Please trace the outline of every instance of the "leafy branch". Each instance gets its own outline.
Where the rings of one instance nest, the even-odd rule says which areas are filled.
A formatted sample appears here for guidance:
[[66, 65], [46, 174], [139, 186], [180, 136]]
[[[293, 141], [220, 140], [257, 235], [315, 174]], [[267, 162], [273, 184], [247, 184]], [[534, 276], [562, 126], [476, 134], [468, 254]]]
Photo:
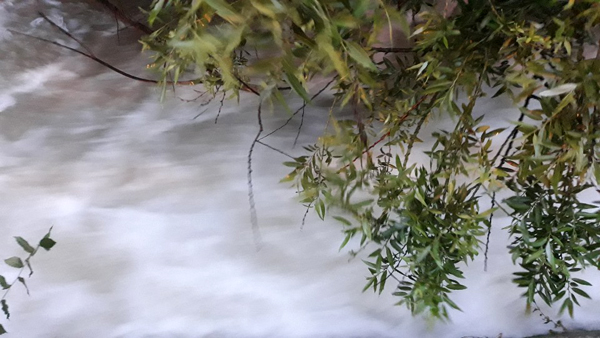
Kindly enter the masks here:
[[[29, 270], [29, 278], [34, 273], [30, 261], [41, 247], [47, 251], [48, 251], [57, 243], [50, 238], [52, 227], [47, 233], [39, 242], [35, 247], [30, 245], [26, 240], [21, 237], [15, 237], [15, 239], [18, 244], [28, 255], [23, 259], [17, 256], [15, 256], [5, 259], [4, 262], [9, 266], [19, 270], [16, 276], [12, 282], [7, 282], [4, 276], [0, 275], [0, 287], [5, 290], [0, 300], [0, 303], [2, 310], [6, 317], [6, 319], [10, 319], [10, 314], [8, 305], [6, 298], [10, 291], [17, 282], [23, 285], [29, 296], [29, 290], [24, 277], [22, 275], [26, 268]], [[0, 335], [7, 333], [7, 332], [2, 324], [0, 324]]]

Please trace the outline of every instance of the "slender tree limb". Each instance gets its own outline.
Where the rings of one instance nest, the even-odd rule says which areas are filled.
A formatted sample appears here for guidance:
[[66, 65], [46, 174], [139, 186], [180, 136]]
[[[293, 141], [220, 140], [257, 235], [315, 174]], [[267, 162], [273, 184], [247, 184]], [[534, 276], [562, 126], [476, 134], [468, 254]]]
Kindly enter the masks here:
[[[501, 154], [504, 148], [508, 146], [505, 151], [503, 155], [497, 168], [502, 168], [505, 163], [506, 163], [506, 159], [509, 155], [513, 145], [515, 139], [518, 134], [518, 126], [515, 126], [507, 138], [503, 143], [498, 151], [492, 160], [492, 163], [495, 163], [497, 159]], [[493, 212], [489, 215], [488, 224], [488, 232], [486, 236], [485, 248], [484, 255], [484, 271], [487, 271], [488, 263], [488, 259], [489, 245], [491, 233], [491, 226], [494, 214]], [[524, 104], [524, 108], [528, 108], [531, 99], [535, 99], [539, 100], [539, 96], [531, 95], [526, 100]], [[491, 196], [491, 208], [493, 208], [497, 205], [496, 196], [496, 192], [493, 192]], [[518, 119], [518, 122], [522, 122], [524, 118], [524, 114], [521, 113]]]
[[301, 132], [302, 127], [304, 122], [305, 110], [305, 108], [306, 104], [303, 104], [302, 108], [302, 112], [301, 117], [300, 124], [298, 128], [297, 133], [295, 137], [294, 142], [292, 147], [295, 148], [296, 145]]
[[296, 159], [294, 157], [283, 151], [274, 147], [259, 140], [256, 141], [256, 142], [266, 147], [279, 153], [292, 159]]
[[[304, 102], [302, 106], [295, 111], [283, 124], [265, 135], [260, 138], [260, 140], [261, 140], [273, 134], [288, 125], [294, 117], [295, 116], [305, 108], [308, 103]], [[332, 79], [323, 87], [316, 93], [311, 97], [311, 100], [313, 100], [317, 97], [329, 87], [336, 79], [336, 77]]]
[[[115, 72], [126, 77], [137, 81], [156, 84], [160, 83], [160, 81], [143, 78], [127, 73], [98, 58], [94, 56], [57, 42], [36, 36], [12, 30], [13, 29], [6, 29], [11, 32], [11, 33], [24, 36], [55, 45], [61, 47], [84, 56], [94, 61]], [[195, 84], [194, 81], [186, 81], [185, 83], [179, 82], [176, 84], [189, 85]]]
[[[41, 41], [51, 44], [55, 45], [86, 57], [117, 73], [130, 79], [142, 82], [149, 83], [157, 84], [162, 83], [161, 81], [144, 78], [139, 77], [128, 73], [118, 68], [113, 66], [107, 62], [99, 58], [76, 49], [54, 41], [36, 36], [21, 32], [10, 29], [6, 29], [11, 33], [24, 36]], [[200, 82], [195, 81], [178, 81], [174, 84], [181, 85], [194, 85]], [[172, 84], [174, 83], [170, 81], [164, 81], [168, 84]]]
[[141, 32], [147, 34], [153, 34], [154, 30], [143, 24], [130, 18], [117, 7], [106, 0], [94, 0], [101, 4], [110, 11], [114, 13], [115, 17], [116, 17], [122, 21], [135, 28]]
[[[262, 245], [262, 241], [260, 231], [258, 224], [258, 219], [256, 209], [253, 187], [252, 168], [252, 156], [254, 149], [255, 145], [259, 142], [259, 138], [263, 131], [264, 130], [262, 120], [262, 102], [260, 102], [258, 107], [257, 114], [257, 119], [259, 127], [259, 130], [251, 144], [248, 154], [247, 161], [248, 166], [247, 171], [248, 192], [248, 196], [250, 208], [250, 213], [252, 228], [254, 239], [255, 245], [259, 251]], [[243, 81], [238, 79], [243, 85], [244, 83]], [[258, 92], [255, 93], [260, 96]]]
[[377, 53], [386, 53], [384, 54], [393, 53], [412, 53], [416, 51], [412, 48], [404, 48], [384, 47], [371, 47], [370, 50]]
[[409, 141], [406, 154], [405, 155], [404, 162], [404, 166], [407, 166], [410, 155], [411, 155], [412, 149], [420, 131], [425, 122], [429, 116], [434, 103], [438, 96], [438, 94], [437, 93], [432, 96], [432, 98], [430, 101], [429, 109], [428, 109], [426, 114], [424, 114], [418, 122], [416, 127]]
[[[252, 93], [260, 97], [260, 93], [251, 85], [247, 83], [246, 82], [236, 75], [235, 78], [242, 84], [242, 88], [245, 88]], [[259, 122], [262, 130], [262, 121], [260, 121], [260, 112], [258, 115], [259, 117]]]
[[[201, 83], [199, 80], [179, 81], [170, 81], [168, 80], [162, 81], [144, 78], [139, 77], [128, 73], [95, 56], [93, 52], [84, 44], [67, 31], [65, 30], [40, 12], [40, 16], [54, 27], [58, 29], [85, 49], [87, 53], [60, 43], [55, 41], [10, 29], [6, 29], [10, 32], [14, 34], [20, 35], [40, 41], [55, 45], [86, 57], [117, 73], [130, 79], [146, 83], [160, 84], [164, 83], [168, 85], [195, 85]], [[238, 77], [238, 79], [244, 86], [241, 90], [252, 92], [257, 95], [261, 95], [252, 87], [254, 86], [241, 81]]]
[[71, 34], [66, 30], [51, 20], [44, 14], [42, 12], [38, 12], [38, 16], [39, 14], [43, 19], [54, 27], [59, 30], [64, 34], [68, 36], [71, 39], [78, 43], [81, 47], [85, 49], [90, 56], [94, 56], [95, 57], [94, 53], [84, 44], [78, 39]]
[[224, 105], [224, 101], [226, 97], [226, 92], [224, 89], [222, 97], [220, 101], [220, 105], [216, 116], [215, 119], [214, 123], [216, 124], [218, 123], [218, 119], [221, 113], [222, 109]]
[[302, 231], [305, 225], [306, 219], [311, 208], [312, 208], [313, 202], [310, 202], [307, 206], [306, 204], [306, 209], [303, 215], [302, 221], [301, 224], [301, 228], [300, 228]]
[[408, 144], [407, 151], [404, 158], [404, 166], [408, 165], [408, 161], [412, 151], [412, 149], [420, 131], [426, 120], [429, 115], [429, 111], [427, 113], [423, 115], [419, 121], [418, 120], [417, 126], [410, 139]]

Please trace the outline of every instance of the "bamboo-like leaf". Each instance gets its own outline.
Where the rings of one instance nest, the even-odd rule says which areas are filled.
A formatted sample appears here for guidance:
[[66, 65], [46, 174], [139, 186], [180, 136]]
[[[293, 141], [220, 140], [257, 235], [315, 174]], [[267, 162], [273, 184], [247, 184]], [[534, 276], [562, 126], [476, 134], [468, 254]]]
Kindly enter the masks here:
[[202, 0], [216, 10], [217, 14], [226, 20], [232, 23], [242, 23], [245, 19], [232, 8], [226, 1], [222, 0]]
[[356, 43], [351, 41], [346, 41], [345, 43], [346, 47], [351, 58], [358, 62], [362, 66], [372, 71], [377, 71], [377, 68], [365, 50], [360, 46]]
[[27, 253], [32, 254], [36, 251], [35, 250], [26, 240], [21, 237], [15, 237], [15, 238], [17, 242]]

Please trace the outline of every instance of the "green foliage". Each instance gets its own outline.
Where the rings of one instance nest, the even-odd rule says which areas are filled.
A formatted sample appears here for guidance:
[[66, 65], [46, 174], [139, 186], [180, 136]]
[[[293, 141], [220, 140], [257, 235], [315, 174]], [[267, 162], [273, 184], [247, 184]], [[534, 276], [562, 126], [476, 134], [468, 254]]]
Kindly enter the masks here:
[[[14, 256], [4, 260], [5, 263], [12, 268], [19, 269], [18, 273], [14, 280], [9, 284], [4, 276], [0, 275], [0, 287], [4, 292], [0, 300], [0, 304], [2, 311], [6, 317], [7, 320], [10, 319], [10, 313], [8, 304], [6, 300], [7, 295], [14, 285], [18, 282], [24, 286], [28, 294], [30, 293], [25, 280], [21, 275], [27, 266], [30, 278], [33, 273], [32, 267], [30, 261], [33, 256], [37, 253], [39, 248], [44, 248], [47, 252], [57, 243], [50, 238], [52, 227], [48, 232], [40, 241], [37, 246], [33, 247], [26, 240], [21, 237], [15, 237], [17, 244], [24, 250], [27, 255], [24, 259]], [[2, 324], [0, 324], [0, 335], [7, 333], [7, 332]]]
[[[149, 21], [162, 24], [143, 44], [155, 52], [155, 64], [165, 79], [191, 73], [211, 91], [232, 91], [234, 96], [250, 82], [264, 100], [281, 100], [281, 84], [286, 84], [304, 100], [310, 101], [306, 84], [315, 76], [334, 77], [335, 107], [353, 111], [352, 119], [329, 119], [327, 133], [313, 146], [305, 147], [306, 154], [284, 164], [294, 169], [282, 182], [294, 182], [306, 206], [313, 207], [321, 218], [333, 212], [346, 233], [342, 248], [355, 236], [361, 237], [361, 248], [375, 248], [365, 262], [370, 275], [365, 286], [381, 293], [392, 277], [396, 295], [414, 314], [425, 312], [437, 318], [448, 318], [447, 307], [460, 308], [450, 299], [451, 292], [464, 289], [462, 267], [482, 251], [482, 242], [491, 229], [493, 212], [500, 207], [512, 216], [510, 253], [520, 268], [514, 282], [523, 289], [528, 306], [540, 299], [550, 305], [558, 301], [571, 316], [579, 297], [588, 297], [583, 287], [590, 284], [571, 275], [587, 266], [600, 267], [599, 207], [579, 201], [584, 190], [598, 189], [600, 170], [597, 141], [599, 136], [600, 58], [590, 58], [585, 51], [598, 45], [595, 31], [600, 23], [600, 4], [591, 0], [460, 0], [443, 2], [415, 0], [310, 0], [192, 1], [155, 1]], [[492, 128], [483, 121], [495, 112], [479, 112], [475, 104], [492, 88], [496, 95], [511, 96], [521, 113], [512, 132]], [[426, 153], [430, 165], [417, 166], [410, 157], [422, 127], [436, 118], [455, 120], [454, 128], [433, 132], [434, 143]], [[494, 194], [504, 188], [514, 195], [498, 205]], [[409, 48], [398, 48], [392, 43], [400, 37], [409, 41]], [[481, 205], [492, 199], [492, 208], [483, 210]], [[501, 143], [496, 153], [491, 145]]]

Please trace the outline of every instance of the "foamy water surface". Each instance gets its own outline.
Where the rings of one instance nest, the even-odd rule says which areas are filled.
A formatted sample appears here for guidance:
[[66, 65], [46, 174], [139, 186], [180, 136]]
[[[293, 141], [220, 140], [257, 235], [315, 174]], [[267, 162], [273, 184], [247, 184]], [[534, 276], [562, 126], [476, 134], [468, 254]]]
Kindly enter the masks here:
[[[257, 130], [255, 97], [243, 94], [239, 104], [227, 101], [216, 125], [217, 101], [205, 107], [182, 101], [197, 95], [189, 88], [170, 92], [162, 103], [158, 87], [127, 79], [83, 57], [60, 48], [7, 32], [7, 28], [59, 41], [73, 47], [78, 46], [36, 16], [39, 9], [91, 47], [98, 56], [133, 74], [152, 77], [143, 71], [148, 56], [140, 54], [139, 36], [131, 29], [123, 29], [117, 38], [114, 18], [91, 1], [3, 1], [0, 5], [0, 254], [3, 259], [22, 252], [11, 236], [21, 236], [35, 242], [53, 225], [53, 238], [59, 243], [49, 252], [39, 252], [32, 261], [35, 274], [27, 280], [32, 296], [17, 288], [7, 296], [12, 318], [1, 321], [13, 338], [243, 337], [444, 337], [487, 336], [520, 337], [550, 330], [536, 314], [526, 315], [521, 292], [510, 280], [515, 269], [507, 252], [508, 236], [499, 229], [509, 223], [508, 218], [496, 217], [488, 271], [483, 273], [483, 258], [479, 258], [466, 268], [468, 290], [453, 295], [464, 312], [451, 312], [452, 322], [430, 325], [424, 318], [413, 318], [405, 308], [396, 306], [390, 290], [380, 295], [361, 291], [368, 272], [360, 259], [337, 250], [344, 237], [337, 222], [320, 220], [311, 212], [303, 229], [299, 229], [304, 209], [295, 199], [295, 191], [277, 183], [288, 171], [279, 164], [287, 158], [260, 145], [254, 152], [254, 184], [263, 248], [257, 252], [250, 223], [247, 193], [247, 152]], [[582, 300], [575, 319], [562, 318], [568, 328], [600, 329], [600, 272], [589, 271], [583, 276], [596, 286], [586, 289], [594, 300]], [[322, 131], [330, 100], [321, 99], [308, 109], [299, 143], [310, 144]], [[271, 144], [299, 156], [301, 149], [291, 147], [299, 124], [299, 119], [268, 139]], [[481, 106], [481, 112], [498, 112], [488, 120], [499, 124], [519, 111], [497, 102]], [[286, 112], [278, 108], [264, 114], [266, 130], [271, 130], [287, 119]], [[0, 272], [11, 281], [16, 271], [4, 266]], [[300, 101], [289, 98], [296, 107]], [[554, 317], [557, 311], [545, 310]]]

